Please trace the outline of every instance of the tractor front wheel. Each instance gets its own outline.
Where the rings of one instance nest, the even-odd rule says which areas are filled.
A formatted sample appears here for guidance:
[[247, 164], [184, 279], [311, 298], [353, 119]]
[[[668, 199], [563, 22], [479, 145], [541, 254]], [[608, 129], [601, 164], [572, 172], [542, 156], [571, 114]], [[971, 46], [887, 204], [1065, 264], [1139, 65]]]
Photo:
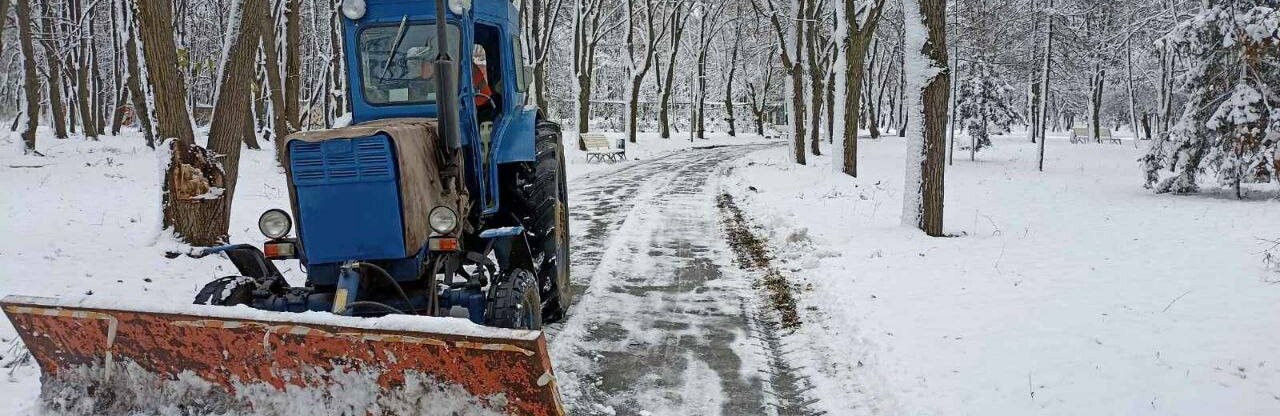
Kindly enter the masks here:
[[491, 285], [486, 313], [486, 325], [500, 328], [538, 330], [542, 328], [541, 309], [541, 303], [538, 286], [535, 278], [531, 272], [520, 268], [516, 268], [502, 273]]

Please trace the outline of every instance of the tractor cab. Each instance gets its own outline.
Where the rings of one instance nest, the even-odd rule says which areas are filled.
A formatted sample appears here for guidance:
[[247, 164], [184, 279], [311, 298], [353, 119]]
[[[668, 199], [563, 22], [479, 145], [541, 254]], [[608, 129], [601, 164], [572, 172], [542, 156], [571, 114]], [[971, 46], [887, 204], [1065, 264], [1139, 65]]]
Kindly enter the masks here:
[[[532, 136], [537, 110], [525, 108], [527, 86], [518, 10], [510, 0], [452, 0], [448, 2], [446, 55], [456, 62], [459, 143], [465, 150], [467, 163], [478, 168], [467, 170], [467, 183], [482, 215], [493, 215], [501, 209], [498, 194], [499, 164], [534, 161]], [[436, 20], [436, 4], [432, 1], [410, 0], [345, 0], [342, 6], [345, 51], [353, 124], [383, 119], [411, 117], [437, 118], [440, 110], [436, 71], [433, 64], [441, 52]]]

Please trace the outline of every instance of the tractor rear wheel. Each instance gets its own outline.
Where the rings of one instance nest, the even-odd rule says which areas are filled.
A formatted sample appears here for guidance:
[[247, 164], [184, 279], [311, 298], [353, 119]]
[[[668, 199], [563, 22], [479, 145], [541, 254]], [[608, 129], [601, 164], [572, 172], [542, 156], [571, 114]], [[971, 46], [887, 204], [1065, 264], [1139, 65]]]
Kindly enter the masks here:
[[524, 226], [531, 234], [529, 242], [532, 258], [541, 261], [537, 270], [537, 280], [544, 303], [542, 310], [543, 321], [550, 323], [562, 320], [571, 304], [572, 296], [569, 274], [569, 231], [567, 194], [561, 129], [559, 124], [541, 119], [536, 123], [535, 142], [536, 161], [520, 164], [515, 170], [513, 185], [503, 193], [510, 196], [509, 205]]

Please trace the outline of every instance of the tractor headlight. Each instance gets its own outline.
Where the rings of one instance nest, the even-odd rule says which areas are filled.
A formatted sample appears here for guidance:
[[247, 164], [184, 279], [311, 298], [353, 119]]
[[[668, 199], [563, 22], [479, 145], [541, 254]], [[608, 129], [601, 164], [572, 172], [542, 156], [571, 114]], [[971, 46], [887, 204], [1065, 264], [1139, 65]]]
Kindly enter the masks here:
[[261, 215], [258, 223], [260, 231], [267, 237], [271, 239], [276, 239], [284, 237], [288, 235], [292, 227], [292, 221], [289, 215], [281, 209], [272, 209], [265, 212]]
[[444, 206], [440, 206], [433, 209], [429, 215], [429, 226], [436, 232], [440, 234], [447, 234], [452, 232], [457, 228], [458, 222], [457, 214], [450, 208]]
[[363, 17], [366, 12], [366, 4], [364, 0], [342, 0], [341, 7], [342, 14], [350, 20], [357, 20]]

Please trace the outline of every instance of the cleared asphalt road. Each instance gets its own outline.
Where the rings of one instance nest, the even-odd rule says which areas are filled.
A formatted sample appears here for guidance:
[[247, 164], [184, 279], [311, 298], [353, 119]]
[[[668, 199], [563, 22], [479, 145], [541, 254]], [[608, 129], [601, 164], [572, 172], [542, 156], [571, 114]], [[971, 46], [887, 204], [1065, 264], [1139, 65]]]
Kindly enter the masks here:
[[551, 354], [561, 389], [571, 414], [666, 415], [701, 415], [812, 414], [806, 394], [807, 381], [787, 365], [771, 321], [763, 311], [762, 292], [753, 287], [757, 273], [739, 268], [725, 239], [716, 199], [728, 162], [765, 147], [754, 145], [688, 150], [587, 175], [570, 182], [573, 276], [577, 301], [567, 321], [549, 326]]

